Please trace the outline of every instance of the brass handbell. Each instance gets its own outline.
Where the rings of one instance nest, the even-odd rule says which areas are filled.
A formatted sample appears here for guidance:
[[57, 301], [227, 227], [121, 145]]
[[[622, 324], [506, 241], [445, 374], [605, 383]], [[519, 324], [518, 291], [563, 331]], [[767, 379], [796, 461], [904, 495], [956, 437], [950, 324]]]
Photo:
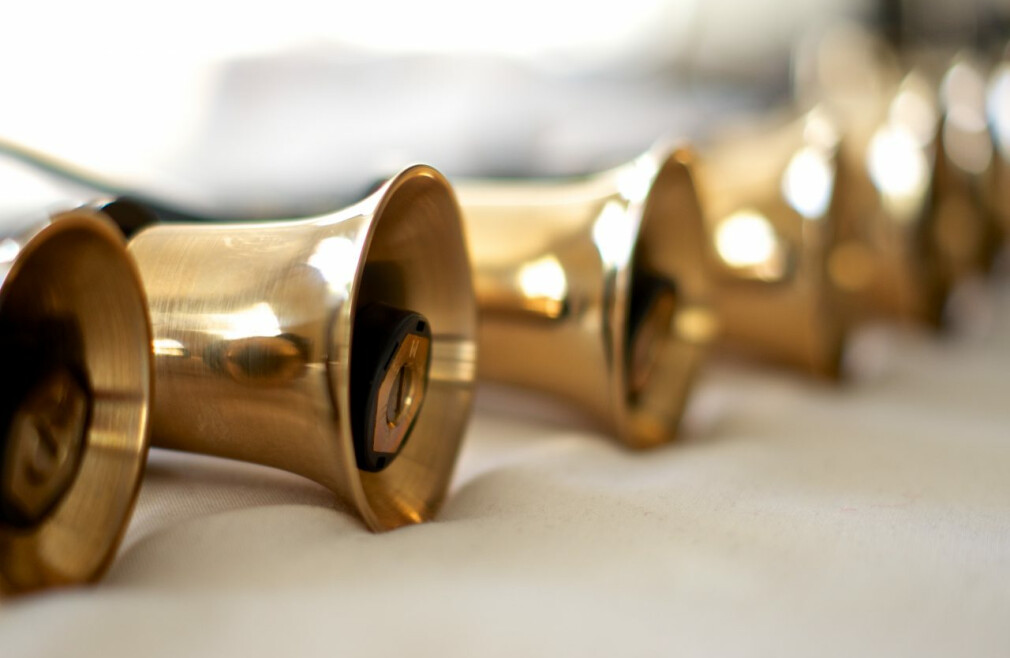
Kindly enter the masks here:
[[985, 247], [986, 224], [973, 197], [964, 188], [965, 180], [950, 173], [943, 150], [942, 125], [933, 88], [920, 76], [910, 73], [876, 110], [868, 107], [863, 117], [850, 116], [842, 121], [846, 129], [852, 193], [846, 196], [846, 223], [842, 233], [842, 242], [831, 263], [833, 277], [847, 293], [852, 317], [884, 316], [906, 319], [937, 326], [943, 324], [945, 304], [952, 290], [965, 277], [980, 270]]
[[400, 173], [363, 201], [340, 211], [308, 219], [250, 223], [159, 224], [139, 231], [128, 245], [138, 265], [151, 308], [157, 396], [152, 415], [153, 445], [261, 463], [301, 474], [326, 486], [357, 511], [371, 529], [381, 530], [431, 519], [446, 492], [470, 410], [476, 366], [476, 309], [458, 208], [448, 182], [432, 168], [417, 165]]
[[798, 63], [797, 93], [804, 102], [815, 102], [829, 108], [842, 127], [845, 171], [850, 190], [846, 196], [838, 247], [829, 261], [832, 278], [843, 291], [848, 315], [856, 320], [871, 317], [901, 318], [937, 326], [943, 323], [945, 306], [952, 289], [965, 278], [985, 269], [991, 250], [991, 223], [969, 178], [956, 171], [956, 157], [947, 151], [956, 117], [945, 116], [939, 102], [937, 86], [919, 71], [904, 73], [896, 58], [882, 42], [857, 29], [847, 28], [831, 33]]
[[838, 376], [848, 325], [843, 314], [837, 289], [829, 275], [828, 263], [839, 232], [841, 199], [847, 192], [846, 181], [839, 173], [839, 138], [837, 128], [826, 114], [816, 110], [786, 122], [771, 117], [760, 123], [726, 128], [715, 140], [701, 148], [694, 173], [706, 220], [710, 257], [707, 261], [726, 342], [752, 354], [829, 378]]
[[684, 152], [656, 149], [621, 167], [580, 179], [561, 182], [455, 181], [464, 214], [480, 313], [480, 378], [541, 390], [581, 407], [630, 447], [648, 447], [673, 438], [695, 373], [717, 324], [708, 305], [708, 284], [702, 267], [704, 231]]
[[133, 508], [147, 454], [148, 424], [152, 391], [151, 336], [145, 299], [136, 269], [125, 249], [123, 237], [105, 216], [116, 212], [115, 208], [85, 207], [49, 216], [37, 215], [0, 232], [0, 349], [3, 353], [0, 385], [0, 595], [97, 579], [111, 561]]

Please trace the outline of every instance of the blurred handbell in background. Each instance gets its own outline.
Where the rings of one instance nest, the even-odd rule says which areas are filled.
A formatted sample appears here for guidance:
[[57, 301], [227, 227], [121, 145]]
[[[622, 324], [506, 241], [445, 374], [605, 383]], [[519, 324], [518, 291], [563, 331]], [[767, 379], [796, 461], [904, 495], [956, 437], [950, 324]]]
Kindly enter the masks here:
[[625, 165], [580, 179], [559, 181], [455, 180], [464, 215], [480, 312], [480, 377], [535, 389], [571, 401], [599, 420], [624, 443], [636, 447], [653, 446], [673, 438], [706, 347], [717, 328], [704, 269], [704, 226], [684, 152], [657, 147]]
[[851, 192], [843, 198], [845, 223], [841, 228], [838, 247], [828, 262], [834, 279], [846, 294], [851, 316], [860, 317], [887, 317], [939, 324], [953, 280], [978, 240], [979, 215], [971, 205], [968, 213], [949, 216], [950, 232], [969, 245], [954, 248], [941, 238], [942, 163], [941, 122], [935, 90], [918, 74], [903, 75], [888, 46], [856, 27], [837, 28], [815, 41], [809, 61], [798, 61], [797, 93], [799, 98], [821, 103], [837, 115], [844, 136]]
[[840, 174], [839, 131], [828, 114], [817, 109], [795, 118], [768, 117], [727, 128], [701, 146], [695, 173], [705, 217], [708, 237], [706, 267], [713, 284], [724, 337], [728, 343], [767, 360], [798, 367], [813, 374], [831, 378], [839, 376], [849, 320], [844, 316], [838, 289], [828, 266], [844, 221], [840, 214], [848, 192], [847, 179]]

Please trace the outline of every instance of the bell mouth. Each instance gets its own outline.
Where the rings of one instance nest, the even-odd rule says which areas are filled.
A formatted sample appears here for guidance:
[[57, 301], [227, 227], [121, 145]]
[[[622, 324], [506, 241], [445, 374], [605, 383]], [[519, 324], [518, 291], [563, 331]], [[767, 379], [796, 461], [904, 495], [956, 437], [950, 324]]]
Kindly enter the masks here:
[[126, 254], [121, 235], [95, 211], [80, 209], [60, 214], [20, 245], [15, 236], [4, 241], [13, 247], [7, 275], [0, 286], [0, 350], [18, 363], [3, 373], [4, 403], [0, 441], [0, 590], [22, 591], [97, 579], [112, 560], [131, 513], [145, 465], [148, 443], [148, 421], [152, 390], [151, 331], [145, 298], [133, 260]]
[[618, 432], [627, 445], [647, 448], [674, 439], [697, 371], [717, 327], [717, 320], [709, 304], [709, 285], [704, 263], [705, 237], [703, 217], [687, 164], [691, 154], [681, 148], [665, 158], [655, 178], [646, 201], [624, 292], [624, 331], [617, 346], [623, 358], [615, 392]]
[[[356, 468], [352, 474], [352, 496], [366, 522], [372, 529], [382, 530], [432, 519], [446, 494], [470, 413], [476, 372], [477, 311], [460, 212], [449, 183], [439, 172], [427, 166], [416, 166], [402, 172], [377, 193], [381, 198], [364, 247], [350, 319], [358, 330], [356, 317], [377, 307], [398, 309], [413, 314], [406, 341], [393, 357], [388, 387], [382, 389], [376, 424], [386, 423], [395, 435], [401, 422], [410, 422], [409, 432], [398, 438], [403, 443], [397, 454], [375, 471]], [[351, 350], [365, 337], [351, 335]], [[418, 365], [422, 352], [426, 351], [427, 368]], [[352, 362], [349, 374], [353, 381], [358, 365]], [[344, 407], [362, 413], [343, 399]], [[419, 349], [403, 354], [411, 346]]]

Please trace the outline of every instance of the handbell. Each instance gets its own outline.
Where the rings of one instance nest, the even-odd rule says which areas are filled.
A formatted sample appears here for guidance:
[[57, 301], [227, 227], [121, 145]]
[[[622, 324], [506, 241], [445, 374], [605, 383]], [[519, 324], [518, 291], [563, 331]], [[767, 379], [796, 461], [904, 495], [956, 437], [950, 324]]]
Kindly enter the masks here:
[[0, 375], [0, 595], [93, 580], [100, 576], [113, 557], [132, 511], [146, 459], [152, 386], [151, 333], [143, 290], [135, 267], [116, 228], [99, 207], [84, 207], [50, 216], [32, 216], [0, 232], [0, 349], [3, 353], [3, 369]]
[[837, 378], [849, 325], [843, 313], [838, 291], [829, 274], [828, 262], [843, 220], [840, 216], [841, 198], [847, 193], [846, 180], [840, 175], [839, 134], [834, 122], [822, 111], [816, 110], [785, 121], [770, 117], [759, 123], [729, 127], [701, 149], [693, 170], [706, 220], [710, 258], [708, 262], [725, 341], [734, 347], [767, 360], [799, 368], [817, 376]]
[[628, 164], [580, 179], [561, 181], [454, 181], [464, 214], [480, 313], [480, 378], [546, 392], [581, 407], [627, 445], [640, 448], [658, 444], [673, 438], [696, 371], [717, 323], [708, 304], [708, 284], [702, 267], [704, 230], [684, 151], [656, 149]]
[[946, 302], [958, 283], [981, 267], [981, 253], [984, 248], [985, 222], [973, 197], [964, 188], [965, 180], [949, 172], [942, 137], [942, 123], [933, 87], [922, 77], [912, 72], [874, 109], [868, 108], [863, 116], [843, 119], [852, 192], [845, 197], [847, 225], [843, 227], [840, 246], [831, 263], [833, 277], [846, 292], [851, 315], [862, 318], [877, 316], [903, 319], [935, 326], [943, 325]]
[[[833, 29], [797, 60], [797, 93], [802, 101], [828, 107], [837, 118], [844, 134], [843, 159], [850, 187], [842, 214], [846, 221], [840, 230], [839, 243], [829, 262], [832, 277], [843, 291], [848, 316], [858, 319], [877, 317], [904, 319], [936, 326], [943, 324], [946, 303], [953, 289], [964, 279], [984, 270], [991, 255], [992, 224], [971, 179], [957, 166], [959, 154], [949, 148], [975, 150], [977, 134], [959, 134], [957, 122], [964, 118], [949, 106], [941, 107], [937, 86], [922, 71], [905, 72], [895, 56], [883, 42], [857, 28]], [[968, 123], [979, 123], [981, 117], [968, 117]]]
[[248, 223], [157, 224], [139, 231], [128, 246], [138, 265], [151, 308], [157, 399], [152, 412], [152, 443], [157, 446], [227, 457], [276, 467], [308, 477], [331, 489], [375, 531], [431, 519], [446, 492], [469, 414], [476, 368], [476, 310], [468, 259], [454, 194], [442, 175], [430, 168], [417, 165], [398, 174], [365, 200], [340, 211], [306, 219]]

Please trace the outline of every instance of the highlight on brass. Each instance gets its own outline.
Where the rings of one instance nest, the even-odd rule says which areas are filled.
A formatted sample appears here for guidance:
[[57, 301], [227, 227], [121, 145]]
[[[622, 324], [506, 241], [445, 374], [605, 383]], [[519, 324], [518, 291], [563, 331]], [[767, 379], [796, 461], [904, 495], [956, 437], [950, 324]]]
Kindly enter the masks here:
[[464, 214], [480, 311], [480, 377], [545, 392], [580, 406], [631, 447], [647, 447], [672, 439], [706, 345], [717, 328], [708, 300], [708, 284], [702, 269], [704, 230], [684, 151], [657, 148], [618, 168], [576, 180], [553, 181], [455, 181]]
[[0, 232], [0, 349], [4, 358], [0, 378], [0, 595], [98, 579], [114, 555], [132, 510], [146, 458], [151, 385], [150, 326], [139, 278], [119, 233], [98, 208], [82, 208], [31, 221], [25, 229]]
[[445, 495], [470, 410], [476, 366], [476, 307], [458, 208], [448, 182], [434, 169], [417, 165], [400, 173], [360, 203], [333, 213], [307, 219], [249, 223], [160, 224], [142, 230], [129, 242], [151, 304], [157, 395], [152, 417], [152, 439], [155, 445], [261, 463], [298, 473], [327, 486], [358, 512], [371, 529], [381, 530], [430, 519]]
[[839, 134], [832, 120], [823, 111], [815, 110], [793, 120], [768, 119], [759, 124], [742, 125], [724, 132], [718, 139], [703, 147], [693, 168], [709, 236], [709, 259], [707, 265], [722, 326], [722, 337], [728, 344], [768, 360], [794, 366], [821, 376], [838, 377], [847, 328], [836, 289], [827, 265], [838, 235], [840, 197], [846, 193], [844, 180], [839, 175]]
[[834, 30], [800, 60], [797, 92], [801, 99], [822, 103], [837, 117], [844, 136], [844, 177], [849, 180], [838, 247], [829, 259], [832, 278], [845, 293], [847, 312], [853, 318], [881, 317], [905, 319], [933, 325], [942, 325], [948, 295], [962, 281], [986, 270], [994, 252], [994, 231], [984, 192], [990, 145], [985, 129], [978, 76], [966, 61], [955, 61], [944, 75], [932, 75], [925, 67], [905, 72], [883, 42], [854, 27]]

